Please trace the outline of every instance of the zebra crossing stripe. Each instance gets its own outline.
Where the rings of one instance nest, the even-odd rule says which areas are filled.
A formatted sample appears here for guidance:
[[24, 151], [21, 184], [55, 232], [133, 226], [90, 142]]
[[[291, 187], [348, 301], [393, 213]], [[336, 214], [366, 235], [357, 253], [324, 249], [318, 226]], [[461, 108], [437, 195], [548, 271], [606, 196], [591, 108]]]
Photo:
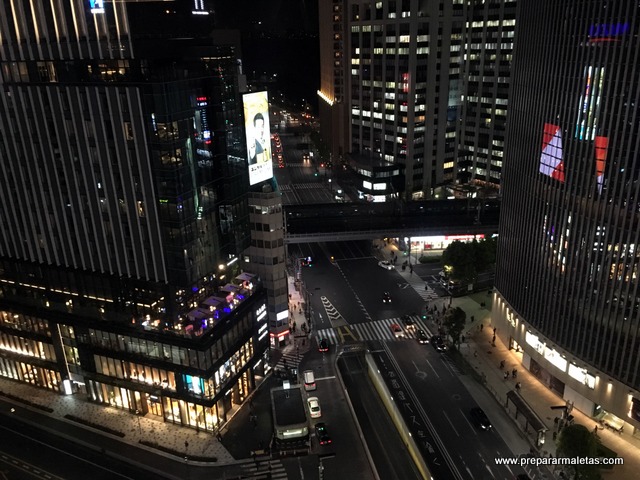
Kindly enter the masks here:
[[418, 330], [422, 330], [430, 336], [434, 334], [419, 315], [411, 315], [410, 318], [415, 322], [416, 328], [409, 329], [403, 326], [402, 318], [398, 317], [388, 318], [370, 322], [365, 322], [349, 325], [348, 328], [352, 334], [349, 338], [337, 338], [350, 336], [344, 332], [345, 327], [329, 328], [317, 331], [316, 334], [318, 341], [324, 339], [330, 344], [335, 345], [343, 343], [345, 339], [350, 340], [356, 340], [358, 336], [362, 341], [379, 340], [401, 340], [402, 338], [396, 338], [391, 330], [390, 325], [395, 324], [401, 325], [407, 338], [417, 338], [417, 334]]

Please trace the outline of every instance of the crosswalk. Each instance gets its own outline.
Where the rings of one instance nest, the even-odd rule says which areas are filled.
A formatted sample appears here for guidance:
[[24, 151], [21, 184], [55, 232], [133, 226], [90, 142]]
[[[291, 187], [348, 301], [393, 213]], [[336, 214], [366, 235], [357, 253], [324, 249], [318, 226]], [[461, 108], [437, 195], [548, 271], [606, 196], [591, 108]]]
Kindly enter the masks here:
[[299, 183], [294, 185], [288, 184], [279, 184], [278, 189], [282, 192], [289, 192], [293, 190], [300, 190], [323, 189], [327, 189], [326, 185], [322, 183]]
[[409, 285], [413, 288], [424, 301], [428, 302], [435, 299], [439, 297], [439, 296], [432, 287], [418, 276], [416, 274], [411, 276], [405, 277], [405, 279]]
[[294, 349], [292, 346], [283, 350], [282, 355], [276, 364], [275, 369], [282, 371], [293, 368], [297, 369], [301, 359], [304, 353], [307, 349], [302, 350], [300, 349]]
[[358, 341], [377, 340], [402, 340], [403, 338], [396, 338], [390, 327], [393, 323], [401, 326], [406, 337], [405, 338], [416, 338], [418, 329], [422, 329], [429, 337], [433, 334], [419, 315], [413, 315], [409, 317], [416, 323], [416, 329], [407, 329], [404, 325], [401, 318], [397, 317], [333, 328], [322, 329], [315, 333], [319, 341], [324, 339], [329, 343], [335, 345], [342, 343], [348, 340]]
[[242, 473], [240, 478], [245, 479], [245, 478], [258, 479], [286, 480], [288, 477], [284, 467], [279, 459], [272, 459], [268, 456], [265, 455], [255, 456], [255, 459], [247, 459], [240, 466]]

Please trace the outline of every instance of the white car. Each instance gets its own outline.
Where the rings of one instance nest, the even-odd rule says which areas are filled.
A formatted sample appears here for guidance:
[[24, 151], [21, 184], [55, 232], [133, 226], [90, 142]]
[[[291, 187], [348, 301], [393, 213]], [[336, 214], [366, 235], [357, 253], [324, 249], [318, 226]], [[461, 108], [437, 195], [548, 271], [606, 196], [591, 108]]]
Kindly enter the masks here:
[[321, 409], [319, 403], [319, 401], [317, 397], [309, 397], [307, 400], [308, 407], [311, 419], [312, 418], [320, 418], [321, 416]]
[[378, 265], [382, 268], [386, 269], [387, 270], [393, 270], [394, 268], [393, 264], [390, 262], [385, 260], [383, 261], [378, 262]]

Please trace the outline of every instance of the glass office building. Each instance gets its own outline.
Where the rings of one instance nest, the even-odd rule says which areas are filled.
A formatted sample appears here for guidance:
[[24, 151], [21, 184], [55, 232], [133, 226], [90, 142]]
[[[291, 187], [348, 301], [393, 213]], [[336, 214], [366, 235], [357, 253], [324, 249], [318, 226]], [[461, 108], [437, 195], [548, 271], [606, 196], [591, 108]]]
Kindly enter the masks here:
[[519, 1], [518, 20], [506, 147], [494, 313], [499, 335], [515, 349], [523, 352], [522, 363], [545, 384], [584, 413], [632, 430], [640, 425], [640, 354], [640, 298], [638, 270], [639, 261], [640, 209], [639, 101], [640, 83], [638, 37], [640, 29], [640, 7], [637, 1], [574, 0]]
[[212, 30], [208, 10], [191, 11], [191, 2], [91, 2], [84, 0], [65, 0], [56, 2], [0, 2], [0, 116], [0, 375], [63, 392], [87, 394], [88, 399], [145, 414], [151, 413], [177, 423], [212, 431], [223, 422], [235, 404], [241, 403], [262, 376], [268, 344], [265, 289], [259, 276], [241, 272], [240, 254], [250, 245], [246, 146], [239, 86], [241, 79], [238, 35]]

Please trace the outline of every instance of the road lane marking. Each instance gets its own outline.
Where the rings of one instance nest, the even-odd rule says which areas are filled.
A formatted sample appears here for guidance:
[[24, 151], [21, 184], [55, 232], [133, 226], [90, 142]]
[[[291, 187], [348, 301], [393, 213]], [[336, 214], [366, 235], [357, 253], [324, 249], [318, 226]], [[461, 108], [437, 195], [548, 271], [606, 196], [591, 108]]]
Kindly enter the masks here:
[[477, 431], [469, 421], [467, 417], [461, 409], [459, 409], [460, 412], [463, 418], [467, 423], [474, 434], [477, 435]]
[[460, 436], [453, 424], [449, 417], [444, 410], [442, 412], [445, 417], [449, 423], [450, 423], [451, 427], [458, 437], [459, 436]]
[[440, 377], [435, 369], [427, 357], [426, 362], [433, 371], [436, 376], [436, 377], [440, 378]]
[[344, 325], [337, 328], [337, 332], [340, 337], [340, 341], [341, 343], [345, 343], [345, 337], [347, 337], [356, 342], [361, 341], [361, 339], [356, 337], [348, 326]]

